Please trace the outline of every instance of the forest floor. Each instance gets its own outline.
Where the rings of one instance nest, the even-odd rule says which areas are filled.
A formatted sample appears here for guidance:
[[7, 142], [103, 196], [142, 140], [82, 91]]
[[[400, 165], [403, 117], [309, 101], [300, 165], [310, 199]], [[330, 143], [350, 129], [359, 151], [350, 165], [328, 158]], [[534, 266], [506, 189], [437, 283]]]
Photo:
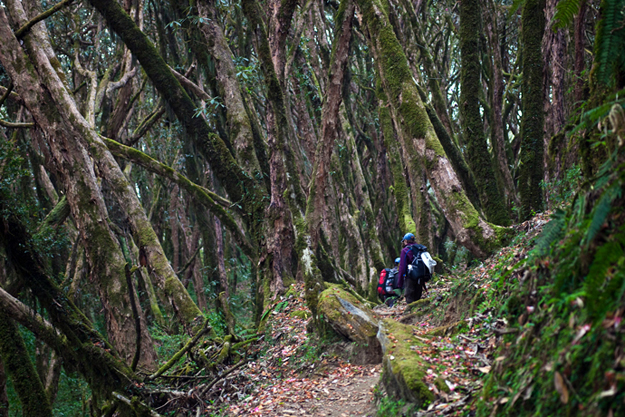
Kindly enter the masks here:
[[[455, 302], [469, 302], [459, 294], [450, 294], [459, 279], [485, 294], [494, 286], [495, 270], [503, 267], [509, 269], [526, 254], [528, 240], [535, 236], [547, 221], [549, 214], [543, 214], [519, 226], [525, 237], [470, 270], [438, 276], [423, 297], [436, 305], [445, 298], [445, 303], [423, 315], [409, 311], [403, 300], [391, 308], [383, 304], [376, 307], [373, 312], [380, 318], [391, 318], [413, 326], [413, 333], [423, 344], [413, 349], [427, 363], [426, 380], [435, 400], [420, 410], [412, 410], [409, 405], [387, 399], [380, 383], [381, 365], [358, 365], [350, 363], [340, 351], [346, 347], [344, 343], [324, 343], [307, 333], [308, 313], [303, 296], [303, 287], [298, 287], [292, 296], [275, 305], [264, 340], [258, 346], [258, 359], [247, 364], [223, 380], [213, 401], [212, 415], [239, 416], [385, 416], [408, 415], [421, 417], [440, 416], [473, 416], [474, 404], [483, 386], [483, 379], [502, 357], [494, 357], [502, 329], [508, 327], [505, 319], [496, 317], [496, 311], [488, 306], [480, 308], [468, 318], [456, 305], [456, 317], [450, 307]], [[456, 329], [453, 336], [447, 336], [442, 328], [432, 324], [449, 324], [456, 322]], [[442, 379], [448, 389], [440, 390], [434, 382], [438, 378]]]

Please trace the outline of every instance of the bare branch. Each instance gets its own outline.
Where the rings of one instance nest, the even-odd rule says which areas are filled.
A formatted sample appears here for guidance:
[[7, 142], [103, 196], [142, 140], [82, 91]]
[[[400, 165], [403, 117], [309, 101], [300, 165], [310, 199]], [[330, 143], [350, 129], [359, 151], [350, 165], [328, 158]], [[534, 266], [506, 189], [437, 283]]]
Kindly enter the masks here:
[[73, 2], [73, 0], [64, 0], [51, 8], [35, 17], [27, 22], [20, 28], [15, 32], [15, 37], [20, 40], [35, 24], [45, 19]]
[[16, 123], [5, 121], [0, 119], [0, 126], [2, 126], [8, 128], [30, 128], [35, 126], [35, 123]]

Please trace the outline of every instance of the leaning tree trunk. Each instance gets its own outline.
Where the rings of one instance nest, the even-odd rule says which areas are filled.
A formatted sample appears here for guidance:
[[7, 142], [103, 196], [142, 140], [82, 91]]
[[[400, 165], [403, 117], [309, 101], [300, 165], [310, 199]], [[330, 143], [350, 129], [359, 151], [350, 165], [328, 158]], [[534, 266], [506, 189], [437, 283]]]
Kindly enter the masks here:
[[510, 225], [510, 220], [504, 205], [502, 196], [499, 191], [498, 182], [494, 172], [492, 160], [487, 148], [486, 138], [484, 132], [484, 124], [482, 120], [479, 98], [481, 94], [481, 72], [480, 47], [481, 9], [479, 0], [460, 0], [460, 37], [461, 59], [461, 92], [459, 108], [463, 126], [463, 137], [467, 152], [467, 161], [474, 175], [479, 194], [482, 209], [487, 219], [494, 223], [502, 225]]
[[[419, 166], [423, 168], [450, 225], [459, 242], [477, 256], [484, 257], [501, 244], [506, 230], [487, 223], [483, 220], [468, 199], [434, 131], [420, 98], [405, 56], [389, 22], [385, 7], [377, 0], [358, 0], [357, 3], [363, 14], [363, 21], [370, 33], [371, 47], [375, 54], [375, 58], [383, 88], [388, 98], [395, 117], [403, 153], [406, 160], [420, 161]], [[411, 164], [406, 168], [410, 171], [417, 168]], [[422, 173], [412, 172], [416, 179]]]
[[522, 15], [522, 26], [521, 37], [523, 81], [521, 88], [522, 100], [521, 141], [521, 160], [519, 170], [519, 189], [521, 204], [521, 220], [525, 220], [543, 208], [542, 188], [540, 184], [543, 179], [544, 127], [543, 96], [543, 59], [541, 51], [542, 39], [545, 25], [544, 12], [545, 0], [526, 0], [523, 6]]
[[[19, 280], [29, 288], [41, 307], [45, 308], [49, 322], [0, 288], [0, 312], [14, 319], [53, 349], [62, 358], [65, 369], [71, 372], [79, 372], [89, 385], [93, 395], [93, 407], [97, 409], [102, 406], [103, 402], [111, 399], [113, 390], [132, 397], [141, 393], [137, 388], [138, 378], [117, 354], [114, 348], [94, 329], [89, 321], [46, 273], [42, 258], [33, 244], [33, 240], [23, 223], [9, 209], [10, 201], [0, 198], [0, 243], [4, 249], [8, 262], [15, 267]], [[0, 10], [0, 22], [4, 11]], [[38, 406], [46, 403], [42, 400]]]
[[[47, 43], [42, 29], [43, 23], [34, 26], [23, 40], [27, 55], [10, 28], [4, 9], [0, 9], [0, 38], [4, 39], [0, 46], [0, 60], [15, 84], [16, 88], [39, 127], [43, 130], [58, 174], [63, 181], [68, 202], [85, 246], [90, 269], [97, 281], [106, 316], [107, 330], [112, 342], [126, 360], [131, 361], [135, 351], [136, 334], [133, 321], [127, 319], [133, 316], [130, 306], [129, 291], [124, 278], [126, 262], [116, 239], [108, 225], [106, 207], [93, 168], [91, 158], [83, 144], [85, 140], [92, 139], [91, 144], [97, 144], [99, 139], [78, 111], [62, 79], [58, 75], [46, 52], [38, 47]], [[142, 326], [141, 364], [149, 368], [153, 367], [156, 356], [147, 328]], [[19, 22], [26, 22], [26, 17], [19, 3], [7, 2], [14, 19]], [[95, 158], [99, 157], [94, 146], [91, 150]], [[31, 70], [23, 72], [23, 67]]]
[[10, 317], [2, 311], [0, 311], [0, 358], [4, 364], [6, 371], [12, 382], [19, 399], [22, 406], [22, 415], [32, 417], [53, 417], [52, 409], [41, 381], [31, 360], [22, 336], [18, 328]]

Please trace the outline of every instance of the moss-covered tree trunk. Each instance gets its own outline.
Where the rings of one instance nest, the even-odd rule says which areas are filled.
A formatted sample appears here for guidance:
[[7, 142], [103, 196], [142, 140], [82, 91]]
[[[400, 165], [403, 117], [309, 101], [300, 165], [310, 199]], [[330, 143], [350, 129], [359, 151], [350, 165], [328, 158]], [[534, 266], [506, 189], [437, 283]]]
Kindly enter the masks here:
[[467, 161], [474, 174], [479, 194], [482, 209], [487, 219], [494, 223], [502, 225], [510, 225], [510, 220], [504, 205], [504, 200], [499, 191], [498, 182], [494, 172], [492, 159], [488, 151], [480, 107], [481, 81], [480, 34], [482, 26], [480, 0], [460, 0], [460, 36], [461, 58], [461, 92], [459, 108], [463, 127], [463, 137], [467, 152]]
[[351, 24], [354, 12], [354, 4], [346, 6], [344, 1], [336, 19], [341, 25], [337, 33], [333, 56], [328, 77], [329, 81], [322, 113], [322, 131], [320, 140], [317, 145], [314, 161], [315, 163], [312, 176], [313, 180], [311, 184], [308, 205], [306, 212], [306, 220], [308, 231], [312, 239], [313, 248], [317, 246], [319, 242], [322, 222], [330, 225], [328, 218], [332, 206], [328, 206], [328, 199], [326, 193], [331, 193], [328, 178], [331, 168], [331, 158], [336, 139], [340, 131], [339, 109], [342, 102], [342, 93], [345, 68], [348, 57], [351, 34]]
[[0, 357], [18, 395], [22, 408], [22, 413], [24, 416], [41, 417], [52, 417], [52, 410], [42, 383], [30, 358], [24, 341], [15, 323], [4, 312], [0, 311]]
[[[118, 355], [113, 346], [94, 329], [89, 321], [46, 273], [41, 255], [33, 244], [32, 238], [23, 223], [8, 208], [12, 202], [0, 197], [0, 244], [5, 251], [7, 260], [18, 274], [17, 278], [31, 291], [41, 307], [47, 311], [49, 323], [0, 288], [0, 310], [17, 321], [55, 351], [63, 360], [65, 369], [71, 372], [77, 371], [85, 378], [93, 393], [93, 407], [97, 409], [102, 406], [102, 402], [111, 398], [112, 391], [118, 391], [129, 396], [137, 394], [136, 387], [137, 377]], [[0, 23], [4, 12], [0, 8]]]
[[545, 25], [544, 12], [545, 0], [526, 0], [523, 6], [521, 36], [523, 82], [521, 86], [522, 102], [521, 137], [520, 163], [518, 185], [521, 203], [521, 219], [526, 219], [543, 208], [543, 198], [540, 184], [543, 179], [544, 167], [543, 159], [544, 147], [543, 75], [543, 59], [541, 50], [542, 40]]
[[[409, 171], [419, 166], [424, 170], [442, 209], [458, 241], [478, 256], [484, 256], [502, 243], [502, 229], [487, 223], [481, 218], [467, 197], [434, 131], [420, 98], [405, 56], [389, 22], [386, 10], [378, 0], [358, 0], [357, 4], [363, 14], [363, 22], [369, 30], [371, 47], [374, 52], [380, 78], [395, 118], [404, 159], [410, 161], [417, 161], [418, 165], [412, 164], [406, 167]], [[417, 179], [421, 173], [415, 171], [412, 176]]]
[[[236, 69], [232, 58], [233, 54], [221, 28], [218, 23], [214, 3], [204, 0], [197, 3], [199, 15], [209, 18], [200, 24], [200, 28], [204, 41], [201, 45], [195, 45], [196, 50], [205, 46], [215, 65], [215, 73], [220, 94], [223, 99], [227, 117], [230, 140], [234, 148], [237, 161], [242, 168], [255, 178], [263, 175], [257, 156], [252, 125], [247, 113], [241, 92], [241, 88], [236, 76]], [[191, 42], [194, 42], [194, 37], [191, 37]], [[201, 51], [195, 52], [201, 56]], [[263, 155], [264, 151], [259, 153]]]
[[410, 192], [404, 176], [404, 170], [401, 158], [401, 145], [397, 138], [397, 135], [392, 120], [390, 111], [388, 108], [389, 104], [385, 94], [380, 84], [378, 89], [379, 103], [379, 114], [381, 130], [383, 137], [393, 180], [393, 190], [392, 190], [396, 205], [400, 230], [399, 234], [409, 232], [416, 233], [416, 226], [412, 216], [411, 207], [409, 197]]
[[[4, 40], [0, 46], [0, 60], [24, 100], [25, 104], [40, 128], [44, 131], [57, 174], [63, 183], [72, 214], [85, 246], [91, 273], [96, 280], [105, 312], [108, 335], [115, 346], [126, 360], [131, 360], [135, 352], [136, 335], [133, 321], [128, 319], [132, 314], [124, 273], [125, 260], [115, 237], [108, 226], [106, 207], [95, 174], [91, 158], [84, 145], [85, 135], [95, 137], [87, 122], [78, 111], [65, 85], [62, 72], [57, 72], [59, 63], [46, 47], [49, 43], [42, 24], [36, 25], [24, 38], [23, 47], [13, 35], [3, 8], [0, 12], [0, 36]], [[153, 366], [156, 355], [145, 325], [142, 329], [142, 365], [149, 368]], [[20, 3], [6, 2], [14, 21], [24, 23], [27, 19]]]

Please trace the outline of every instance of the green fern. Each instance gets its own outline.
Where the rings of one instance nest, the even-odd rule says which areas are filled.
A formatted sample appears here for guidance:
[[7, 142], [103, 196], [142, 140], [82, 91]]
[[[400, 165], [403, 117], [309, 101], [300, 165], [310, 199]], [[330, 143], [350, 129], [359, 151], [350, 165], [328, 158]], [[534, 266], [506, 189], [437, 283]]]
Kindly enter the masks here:
[[558, 3], [556, 7], [556, 11], [554, 17], [555, 24], [553, 26], [553, 30], [555, 31], [560, 28], [564, 28], [568, 26], [573, 22], [575, 15], [579, 13], [581, 2], [581, 0], [563, 0]]
[[601, 229], [607, 217], [611, 210], [613, 201], [618, 198], [620, 198], [622, 189], [618, 183], [615, 183], [604, 192], [594, 208], [593, 213], [592, 220], [587, 231], [584, 241], [584, 245], [588, 245], [594, 238]]
[[538, 238], [534, 247], [530, 255], [530, 263], [537, 259], [542, 258], [549, 253], [549, 251], [553, 243], [561, 239], [563, 236], [564, 229], [566, 225], [566, 219], [565, 212], [558, 208], [551, 217], [551, 221], [544, 226], [542, 232]]
[[596, 68], [595, 73], [596, 81], [605, 85], [610, 86], [613, 82], [615, 74], [623, 69], [622, 65], [625, 61], [625, 17], [624, 12], [625, 0], [603, 0], [601, 4], [601, 10], [602, 16], [597, 26], [597, 31], [595, 45], [595, 60]]
[[617, 241], [612, 241], [605, 244], [598, 249], [594, 256], [594, 260], [584, 282], [584, 289], [587, 295], [586, 299], [590, 312], [595, 318], [600, 317], [607, 311], [612, 308], [616, 297], [619, 293], [612, 291], [611, 295], [604, 286], [608, 281], [608, 270], [617, 264], [622, 257], [623, 249], [622, 245]]
[[510, 7], [508, 15], [508, 19], [512, 18], [523, 4], [525, 0], [514, 0], [511, 6]]

